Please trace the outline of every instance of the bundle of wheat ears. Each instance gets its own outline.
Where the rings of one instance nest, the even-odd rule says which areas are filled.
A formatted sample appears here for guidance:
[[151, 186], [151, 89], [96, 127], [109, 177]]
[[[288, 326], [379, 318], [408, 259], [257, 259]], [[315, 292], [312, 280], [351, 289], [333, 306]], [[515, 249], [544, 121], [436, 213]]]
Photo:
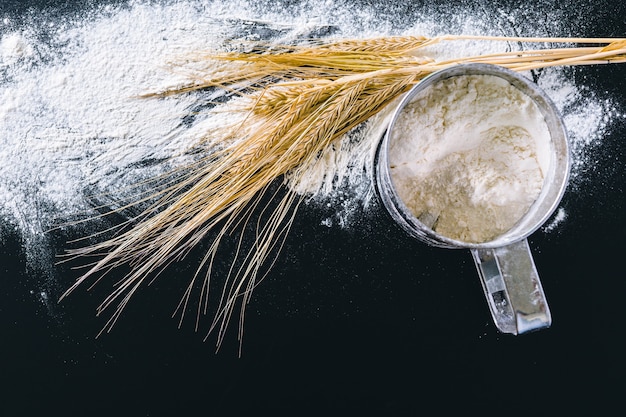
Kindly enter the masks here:
[[[240, 310], [239, 338], [242, 336], [244, 311], [252, 292], [274, 260], [292, 223], [302, 196], [290, 190], [274, 195], [270, 184], [286, 176], [297, 179], [307, 175], [306, 167], [331, 143], [379, 112], [429, 74], [451, 66], [467, 63], [484, 63], [498, 65], [517, 71], [526, 71], [552, 66], [590, 65], [626, 62], [626, 39], [526, 38], [470, 36], [444, 36], [432, 38], [410, 36], [321, 42], [280, 46], [264, 44], [247, 45], [245, 51], [198, 54], [194, 59], [218, 62], [216, 73], [192, 73], [188, 85], [145, 96], [152, 99], [211, 88], [224, 89], [237, 96], [236, 105], [228, 106], [228, 111], [241, 113], [243, 122], [223, 128], [217, 147], [149, 197], [150, 205], [126, 230], [103, 242], [72, 251], [71, 256], [100, 256], [67, 291], [62, 298], [84, 283], [122, 264], [129, 266], [130, 272], [115, 284], [111, 293], [98, 308], [98, 314], [110, 308], [114, 311], [102, 331], [110, 330], [135, 292], [172, 263], [181, 260], [191, 249], [209, 235], [213, 239], [196, 274], [192, 276], [176, 312], [182, 320], [193, 296], [198, 298], [196, 320], [208, 310], [210, 277], [217, 250], [225, 236], [234, 233], [243, 234], [254, 210], [265, 211], [263, 219], [247, 229], [253, 244], [244, 250], [239, 245], [232, 256], [232, 264], [220, 295], [214, 301], [214, 317], [208, 333], [217, 332], [217, 346], [222, 343], [227, 326], [234, 312]], [[536, 43], [544, 49], [507, 52], [439, 61], [423, 55], [425, 46], [460, 40], [473, 40], [529, 44]], [[207, 137], [215, 138], [215, 132], [207, 132]]]

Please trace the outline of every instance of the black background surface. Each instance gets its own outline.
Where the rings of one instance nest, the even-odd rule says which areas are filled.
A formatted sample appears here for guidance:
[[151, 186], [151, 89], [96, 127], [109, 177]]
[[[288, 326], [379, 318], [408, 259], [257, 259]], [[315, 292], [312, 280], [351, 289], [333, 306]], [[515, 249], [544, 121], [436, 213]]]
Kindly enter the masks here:
[[[79, 292], [48, 315], [46, 305], [32, 293], [32, 283], [19, 235], [4, 231], [0, 258], [0, 416], [33, 415], [267, 415], [271, 412], [295, 415], [414, 415], [477, 411], [493, 415], [515, 411], [568, 413], [592, 409], [597, 416], [611, 403], [622, 404], [626, 394], [624, 374], [624, 263], [626, 226], [624, 211], [626, 118], [615, 120], [581, 186], [566, 193], [562, 203], [569, 217], [554, 233], [536, 232], [529, 240], [553, 315], [552, 328], [520, 337], [500, 334], [493, 326], [469, 252], [430, 248], [406, 236], [390, 220], [380, 204], [375, 204], [355, 227], [345, 230], [319, 224], [326, 213], [317, 206], [303, 206], [274, 269], [255, 293], [247, 314], [242, 358], [238, 358], [238, 343], [233, 330], [217, 354], [213, 337], [203, 343], [204, 333], [195, 333], [190, 322], [179, 329], [170, 317], [180, 290], [175, 279], [193, 271], [193, 263], [177, 265], [152, 286], [139, 294], [110, 334], [94, 338], [104, 322], [93, 314], [105, 291]], [[622, 4], [606, 2], [561, 4], [541, 1], [524, 2], [502, 1], [502, 7], [571, 7], [590, 19], [583, 32], [571, 36], [626, 36], [626, 10]], [[577, 68], [576, 79], [602, 96], [617, 98], [626, 107], [625, 66]], [[29, 7], [44, 7], [47, 2], [3, 2], [2, 10], [21, 14]], [[78, 274], [66, 266], [59, 266], [56, 274], [68, 285]], [[58, 0], [48, 2], [61, 8], [60, 15], [84, 6]], [[53, 240], [61, 252], [69, 232], [54, 233]], [[50, 288], [51, 295], [62, 289]]]

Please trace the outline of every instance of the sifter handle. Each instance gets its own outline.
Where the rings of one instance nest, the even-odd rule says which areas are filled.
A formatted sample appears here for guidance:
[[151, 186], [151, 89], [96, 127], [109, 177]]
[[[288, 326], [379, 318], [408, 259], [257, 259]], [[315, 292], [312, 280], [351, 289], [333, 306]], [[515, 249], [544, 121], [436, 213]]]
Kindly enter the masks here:
[[471, 249], [472, 255], [476, 265], [490, 310], [497, 328], [504, 333], [518, 334], [549, 327], [551, 323], [551, 316], [530, 249], [526, 238], [510, 245], [492, 249]]

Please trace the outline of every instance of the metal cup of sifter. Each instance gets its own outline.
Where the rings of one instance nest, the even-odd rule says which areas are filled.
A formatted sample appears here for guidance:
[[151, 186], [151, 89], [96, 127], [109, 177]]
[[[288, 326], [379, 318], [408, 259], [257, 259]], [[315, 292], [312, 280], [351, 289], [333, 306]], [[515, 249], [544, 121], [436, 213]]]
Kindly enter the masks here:
[[[504, 333], [519, 334], [551, 326], [551, 315], [532, 255], [526, 238], [534, 232], [550, 217], [559, 204], [567, 185], [571, 163], [566, 132], [562, 121], [553, 103], [535, 83], [512, 71], [491, 64], [463, 64], [439, 71], [425, 78], [405, 95], [394, 112], [386, 132], [379, 143], [374, 167], [376, 188], [384, 206], [394, 221], [410, 235], [432, 246], [447, 248], [462, 248], [469, 249], [473, 257], [493, 319], [498, 329]], [[544, 117], [551, 139], [551, 159], [540, 194], [523, 217], [510, 229], [492, 240], [480, 243], [471, 243], [453, 239], [439, 234], [414, 216], [397, 194], [391, 177], [388, 151], [398, 117], [419, 92], [444, 79], [462, 75], [490, 75], [502, 78], [534, 101]]]

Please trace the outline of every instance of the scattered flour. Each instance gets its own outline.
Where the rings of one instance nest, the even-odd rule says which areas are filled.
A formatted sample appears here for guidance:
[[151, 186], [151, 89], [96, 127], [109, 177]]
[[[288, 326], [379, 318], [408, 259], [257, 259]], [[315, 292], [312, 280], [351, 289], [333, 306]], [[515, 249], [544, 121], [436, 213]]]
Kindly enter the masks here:
[[560, 207], [552, 217], [549, 222], [548, 222], [543, 226], [542, 230], [547, 233], [551, 232], [557, 228], [560, 224], [566, 220], [568, 216], [567, 213], [563, 207]]
[[20, 61], [24, 61], [34, 56], [34, 48], [18, 33], [12, 33], [4, 36], [0, 39], [0, 68], [4, 67], [8, 67], [17, 63]]
[[540, 193], [550, 160], [550, 139], [548, 128], [538, 107], [531, 99], [500, 77], [488, 75], [464, 75], [444, 79], [421, 91], [403, 110], [397, 119], [389, 145], [389, 160], [392, 180], [399, 196], [416, 217], [440, 234], [461, 241], [479, 243], [491, 240], [510, 229], [524, 215]]
[[[186, 74], [170, 70], [166, 64], [192, 52], [222, 48], [229, 39], [288, 41], [299, 37], [322, 36], [363, 37], [400, 34], [433, 36], [449, 33], [504, 35], [575, 35], [581, 20], [572, 19], [565, 7], [534, 18], [530, 12], [419, 7], [399, 2], [365, 2], [356, 9], [350, 0], [296, 1], [237, 0], [233, 1], [169, 0], [129, 0], [64, 16], [36, 9], [23, 16], [5, 15], [0, 5], [0, 233], [14, 227], [22, 237], [30, 266], [53, 270], [54, 249], [45, 232], [60, 220], [95, 214], [87, 196], [95, 192], [110, 193], [110, 198], [123, 197], [126, 187], [185, 163], [184, 150], [195, 144], [203, 133], [224, 122], [229, 115], [205, 111], [207, 97], [191, 95], [159, 100], [138, 100], [134, 96], [181, 83]], [[334, 227], [353, 227], [372, 198], [372, 171], [375, 146], [383, 133], [388, 119], [382, 113], [328, 149], [311, 169], [306, 183], [289, 184], [300, 192], [311, 196], [311, 203], [337, 207], [335, 216], [319, 221]], [[574, 152], [572, 178], [575, 182], [585, 171], [616, 115], [624, 114], [615, 104], [577, 86], [571, 73], [556, 68], [543, 71], [537, 80], [562, 112]], [[434, 45], [424, 52], [441, 59], [461, 52], [468, 55], [529, 47], [519, 44], [464, 42]], [[510, 30], [513, 21], [531, 23], [516, 25], [515, 31]]]

